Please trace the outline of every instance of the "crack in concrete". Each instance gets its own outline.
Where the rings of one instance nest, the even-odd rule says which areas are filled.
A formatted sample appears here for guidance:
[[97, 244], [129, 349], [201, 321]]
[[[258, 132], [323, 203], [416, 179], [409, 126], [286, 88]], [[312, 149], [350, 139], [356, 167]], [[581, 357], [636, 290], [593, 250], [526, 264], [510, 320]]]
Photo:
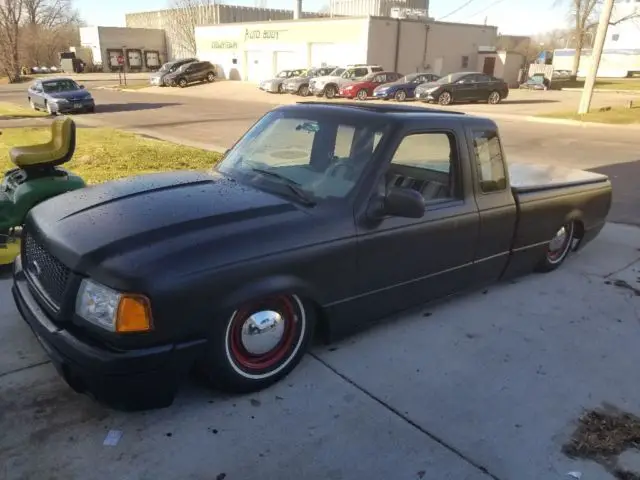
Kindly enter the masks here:
[[320, 358], [317, 354], [310, 352], [309, 355], [321, 364], [346, 382], [389, 411], [420, 432], [476, 469], [488, 476], [493, 480], [503, 480], [496, 475], [490, 472], [488, 468], [480, 464], [466, 455], [455, 447], [420, 425], [383, 400], [379, 398], [336, 369], [327, 362]]
[[45, 361], [39, 362], [34, 364], [19, 368], [12, 370], [6, 372], [0, 373], [0, 378], [16, 373], [17, 373], [51, 363], [50, 359]]

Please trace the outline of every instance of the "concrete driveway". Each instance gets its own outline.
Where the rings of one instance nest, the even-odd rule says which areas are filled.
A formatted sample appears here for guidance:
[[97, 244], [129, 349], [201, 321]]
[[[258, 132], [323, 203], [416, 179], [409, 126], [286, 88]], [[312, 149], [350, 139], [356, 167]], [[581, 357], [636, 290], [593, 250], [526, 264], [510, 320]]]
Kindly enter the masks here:
[[[317, 347], [288, 379], [256, 395], [224, 397], [188, 379], [173, 407], [141, 413], [123, 413], [107, 409], [73, 392], [60, 380], [9, 298], [9, 280], [0, 280], [0, 432], [0, 479], [257, 479], [385, 479], [520, 480], [565, 479], [568, 471], [581, 471], [583, 480], [613, 479], [596, 463], [570, 460], [560, 452], [582, 411], [608, 403], [638, 415], [637, 365], [640, 361], [640, 297], [630, 289], [640, 287], [640, 229], [609, 223], [599, 239], [553, 274], [529, 276], [399, 316], [336, 345]], [[102, 444], [112, 429], [123, 433], [116, 446]], [[627, 281], [631, 288], [615, 286], [615, 278]]]

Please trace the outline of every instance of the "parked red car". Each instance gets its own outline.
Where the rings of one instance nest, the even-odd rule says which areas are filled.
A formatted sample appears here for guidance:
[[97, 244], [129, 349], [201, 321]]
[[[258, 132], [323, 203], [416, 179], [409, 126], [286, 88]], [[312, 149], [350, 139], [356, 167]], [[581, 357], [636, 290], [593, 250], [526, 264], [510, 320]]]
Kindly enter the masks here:
[[373, 90], [380, 85], [396, 81], [404, 76], [402, 74], [395, 72], [375, 72], [366, 76], [360, 80], [343, 85], [339, 90], [339, 96], [352, 99], [365, 100], [369, 97], [373, 96]]

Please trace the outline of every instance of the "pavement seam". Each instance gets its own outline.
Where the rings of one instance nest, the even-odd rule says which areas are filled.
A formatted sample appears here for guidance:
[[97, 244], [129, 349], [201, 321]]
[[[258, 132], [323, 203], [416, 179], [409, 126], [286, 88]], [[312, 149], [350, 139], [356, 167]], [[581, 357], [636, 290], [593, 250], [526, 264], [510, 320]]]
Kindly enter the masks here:
[[503, 480], [496, 475], [490, 472], [488, 468], [480, 464], [466, 455], [455, 447], [439, 437], [435, 434], [427, 430], [392, 406], [376, 396], [339, 371], [314, 353], [309, 353], [309, 355], [346, 382], [389, 411], [420, 432], [476, 469], [488, 476], [493, 480]]
[[621, 272], [630, 267], [636, 263], [640, 261], [640, 257], [638, 257], [626, 265], [608, 274], [604, 275], [604, 277], [602, 278], [608, 279], [614, 275]]
[[16, 369], [1, 373], [0, 374], [0, 378], [16, 373], [17, 373], [34, 368], [48, 364], [52, 363], [51, 362], [50, 360], [45, 360], [34, 364]]

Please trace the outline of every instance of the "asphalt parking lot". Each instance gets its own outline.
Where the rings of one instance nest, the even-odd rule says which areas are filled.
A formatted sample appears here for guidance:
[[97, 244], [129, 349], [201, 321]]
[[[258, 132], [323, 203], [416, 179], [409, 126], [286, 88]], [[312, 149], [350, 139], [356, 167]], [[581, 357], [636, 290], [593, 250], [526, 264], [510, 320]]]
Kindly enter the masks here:
[[[608, 480], [614, 478], [596, 463], [569, 459], [561, 451], [583, 410], [609, 404], [639, 415], [637, 378], [640, 302], [640, 228], [610, 223], [596, 241], [554, 273], [524, 277], [398, 316], [333, 346], [316, 346], [290, 378], [257, 395], [224, 397], [187, 378], [175, 405], [158, 411], [127, 413], [110, 410], [70, 390], [57, 375], [39, 345], [16, 311], [9, 293], [10, 279], [0, 279], [0, 435], [0, 478], [13, 479], [292, 479], [467, 479], [532, 480], [569, 478], [568, 472], [580, 472], [582, 480]], [[272, 108], [271, 104], [95, 90], [95, 98], [103, 107], [94, 115], [78, 118], [81, 124], [111, 126], [218, 149], [228, 147], [258, 116]], [[612, 219], [640, 225], [639, 194], [635, 181], [640, 163], [636, 138], [628, 133], [498, 120], [510, 159], [599, 169], [613, 176], [616, 194]], [[0, 101], [24, 102], [22, 92], [0, 88]], [[114, 447], [103, 443], [112, 430], [122, 435]]]

